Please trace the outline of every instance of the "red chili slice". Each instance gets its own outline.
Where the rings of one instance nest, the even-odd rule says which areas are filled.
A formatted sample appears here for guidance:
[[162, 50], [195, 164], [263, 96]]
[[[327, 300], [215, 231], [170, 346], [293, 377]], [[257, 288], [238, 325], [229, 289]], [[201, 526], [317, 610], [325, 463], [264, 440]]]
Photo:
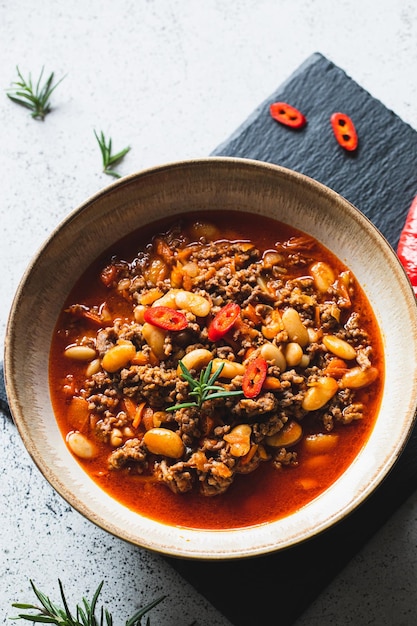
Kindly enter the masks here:
[[169, 307], [161, 306], [156, 306], [146, 309], [144, 316], [144, 320], [149, 323], [160, 328], [171, 331], [180, 331], [187, 327], [188, 323], [186, 316], [181, 312]]
[[330, 120], [335, 137], [338, 142], [345, 150], [352, 151], [356, 150], [358, 143], [358, 138], [355, 126], [353, 122], [349, 116], [340, 112], [332, 113]]
[[305, 126], [307, 120], [303, 114], [299, 110], [292, 106], [284, 102], [276, 102], [270, 105], [270, 113], [273, 118], [277, 121], [283, 124], [292, 128], [301, 128]]
[[233, 326], [239, 316], [241, 311], [240, 307], [237, 303], [229, 302], [215, 315], [208, 328], [208, 339], [215, 342], [222, 338]]
[[268, 365], [265, 359], [258, 357], [251, 362], [246, 370], [243, 379], [242, 388], [245, 398], [254, 398], [260, 393], [267, 374]]
[[417, 196], [415, 196], [410, 206], [402, 232], [401, 232], [397, 249], [397, 255], [406, 272], [413, 287], [415, 293], [417, 296]]

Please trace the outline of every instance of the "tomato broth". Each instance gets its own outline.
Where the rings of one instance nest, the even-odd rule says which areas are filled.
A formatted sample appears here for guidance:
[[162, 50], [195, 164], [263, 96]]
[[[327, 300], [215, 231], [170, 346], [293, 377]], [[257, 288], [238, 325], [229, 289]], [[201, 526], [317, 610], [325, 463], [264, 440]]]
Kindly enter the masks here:
[[[262, 216], [228, 211], [214, 211], [205, 215], [189, 214], [157, 222], [125, 237], [89, 267], [71, 290], [57, 322], [50, 353], [50, 392], [58, 425], [67, 443], [72, 432], [81, 433], [92, 446], [95, 454], [73, 455], [94, 482], [113, 498], [139, 514], [171, 525], [202, 529], [225, 529], [246, 527], [280, 519], [301, 508], [328, 488], [351, 464], [369, 437], [377, 417], [383, 386], [383, 349], [377, 321], [363, 290], [341, 260], [311, 237], [287, 225]], [[337, 286], [349, 275], [350, 306], [341, 306], [338, 332], [341, 337], [353, 312], [360, 320], [361, 333], [369, 338], [369, 345], [363, 352], [361, 340], [356, 340], [355, 349], [371, 359], [372, 368], [379, 373], [370, 383], [354, 389], [345, 387], [341, 382], [347, 370], [357, 366], [357, 361], [347, 362], [324, 348], [319, 330], [315, 351], [307, 346], [302, 349], [307, 365], [286, 366], [291, 376], [270, 365], [265, 384], [278, 377], [277, 389], [263, 393], [282, 412], [282, 394], [306, 371], [310, 372], [307, 382], [300, 383], [303, 397], [318, 378], [324, 379], [329, 371], [338, 384], [336, 396], [349, 397], [350, 407], [361, 406], [361, 414], [346, 424], [340, 416], [347, 409], [327, 411], [327, 405], [316, 410], [301, 411], [301, 391], [292, 396], [298, 408], [291, 420], [301, 424], [302, 437], [298, 442], [269, 448], [270, 434], [263, 441], [258, 428], [273, 410], [257, 418], [235, 406], [251, 406], [258, 401], [238, 395], [233, 406], [240, 417], [225, 429], [224, 411], [216, 423], [219, 430], [201, 431], [200, 441], [205, 438], [204, 463], [211, 460], [220, 444], [230, 455], [219, 457], [228, 472], [244, 463], [245, 455], [230, 457], [231, 444], [225, 444], [223, 437], [232, 431], [235, 423], [243, 422], [252, 429], [248, 446], [256, 461], [253, 471], [238, 471], [225, 491], [201, 493], [195, 486], [181, 493], [174, 492], [148, 469], [155, 459], [159, 463], [158, 453], [153, 453], [139, 472], [134, 470], [131, 456], [125, 464], [109, 467], [109, 456], [130, 437], [141, 454], [145, 432], [146, 410], [150, 410], [153, 421], [150, 428], [174, 430], [178, 423], [170, 416], [179, 416], [154, 396], [139, 396], [132, 386], [125, 404], [119, 376], [129, 379], [131, 363], [120, 370], [106, 376], [118, 381], [109, 392], [88, 382], [103, 375], [103, 350], [96, 339], [104, 326], [126, 328], [133, 322], [142, 329], [144, 320], [138, 321], [138, 306], [152, 307], [155, 288], [163, 294], [171, 290], [177, 268], [193, 271], [175, 278], [175, 289], [190, 291], [198, 277], [198, 257], [192, 267], [188, 253], [196, 243], [201, 255], [201, 242], [237, 242], [245, 254], [253, 254], [249, 244], [261, 252], [255, 263], [264, 263], [254, 287], [264, 300], [251, 308], [241, 297], [243, 323], [232, 335], [225, 335], [213, 349], [244, 362], [240, 340], [244, 336], [245, 358], [251, 360], [251, 351], [260, 352], [263, 342], [279, 344], [277, 337], [261, 336], [266, 324], [257, 326], [256, 315], [265, 315], [280, 307], [266, 293], [273, 288], [286, 294], [283, 309], [288, 308], [302, 284], [305, 303], [299, 307], [301, 317], [310, 307], [313, 317], [326, 306], [331, 294], [340, 301]], [[310, 269], [314, 263], [324, 263], [333, 270], [335, 280], [317, 305]], [[202, 330], [194, 344], [199, 347], [209, 321], [224, 302], [215, 307], [217, 292], [208, 293], [199, 284], [198, 293], [203, 294], [214, 306], [205, 319], [186, 312], [194, 333]], [[140, 349], [136, 343], [135, 372], [143, 372], [142, 356], [154, 369], [161, 363], [150, 349]], [[66, 358], [68, 345], [91, 348], [94, 358]], [[142, 289], [140, 299], [132, 300], [132, 281], [141, 279], [142, 272], [147, 272], [146, 291]], [[109, 431], [110, 425], [119, 424], [120, 415], [126, 417], [130, 400], [135, 404], [136, 418]], [[315, 354], [327, 368], [331, 362], [332, 370], [308, 370]], [[241, 376], [222, 385], [241, 392]], [[112, 411], [112, 417], [96, 438], [95, 430]], [[164, 467], [167, 472], [178, 463], [178, 458], [167, 458]], [[185, 437], [185, 461], [192, 455], [190, 439]], [[321, 447], [320, 436], [334, 436], [335, 446], [325, 438]], [[159, 259], [171, 259], [168, 273]], [[270, 266], [280, 258], [288, 267]], [[247, 348], [248, 337], [254, 336], [254, 348]], [[220, 431], [216, 448], [211, 438]], [[140, 426], [135, 427], [141, 404]], [[154, 420], [160, 413], [167, 422]], [[308, 320], [304, 323], [313, 329], [314, 323]], [[188, 346], [182, 346], [178, 353], [182, 355]], [[253, 313], [253, 320], [247, 319], [248, 311]], [[164, 251], [168, 241], [172, 249]], [[245, 269], [253, 266], [246, 261]]]

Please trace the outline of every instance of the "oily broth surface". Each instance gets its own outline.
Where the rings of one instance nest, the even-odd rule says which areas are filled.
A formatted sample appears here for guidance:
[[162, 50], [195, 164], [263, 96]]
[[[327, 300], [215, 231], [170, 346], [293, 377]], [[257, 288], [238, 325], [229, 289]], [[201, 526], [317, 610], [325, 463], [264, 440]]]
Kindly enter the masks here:
[[[110, 448], [103, 444], [98, 457], [89, 461], [77, 459], [89, 476], [105, 491], [127, 507], [148, 517], [166, 523], [190, 528], [209, 529], [239, 528], [268, 522], [287, 516], [312, 500], [329, 487], [350, 465], [370, 435], [378, 412], [382, 390], [383, 354], [379, 329], [371, 308], [361, 288], [355, 283], [355, 302], [353, 308], [361, 315], [361, 324], [369, 333], [374, 350], [372, 362], [379, 369], [380, 377], [373, 385], [358, 391], [357, 401], [365, 403], [364, 418], [345, 426], [335, 426], [339, 437], [338, 446], [321, 458], [310, 454], [302, 441], [291, 449], [298, 453], [299, 465], [295, 467], [287, 466], [278, 471], [269, 463], [262, 463], [254, 472], [244, 475], [237, 475], [234, 482], [225, 493], [214, 497], [206, 497], [194, 491], [183, 494], [174, 494], [164, 485], [156, 483], [143, 476], [133, 475], [126, 471], [108, 471], [107, 460]], [[130, 262], [155, 234], [166, 231], [176, 220], [160, 221], [126, 237], [90, 266], [71, 291], [63, 310], [75, 302], [91, 306], [108, 301], [114, 316], [132, 318], [131, 305], [121, 297], [111, 296], [100, 280], [100, 272], [114, 255]], [[250, 240], [261, 250], [274, 249], [274, 243], [304, 234], [288, 226], [268, 218], [239, 213], [218, 211], [210, 213], [207, 220], [196, 214], [188, 214], [182, 218], [185, 226], [197, 221], [207, 221], [218, 226], [222, 240]], [[57, 422], [64, 438], [73, 428], [67, 419], [68, 399], [62, 388], [69, 370], [68, 361], [61, 356], [68, 342], [63, 312], [57, 322], [50, 355], [50, 391]], [[327, 262], [339, 272], [347, 269], [333, 254], [321, 246], [320, 259]], [[85, 365], [71, 364], [71, 372], [80, 385], [84, 379]], [[308, 415], [302, 422], [304, 434], [316, 432]]]

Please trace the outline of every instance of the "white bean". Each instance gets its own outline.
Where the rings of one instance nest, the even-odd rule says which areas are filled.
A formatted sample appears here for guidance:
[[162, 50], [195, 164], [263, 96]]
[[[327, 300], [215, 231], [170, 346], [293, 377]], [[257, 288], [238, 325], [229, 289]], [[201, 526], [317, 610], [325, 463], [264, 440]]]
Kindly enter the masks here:
[[338, 435], [333, 433], [319, 433], [306, 436], [304, 440], [304, 446], [306, 450], [310, 453], [319, 455], [328, 453], [335, 447], [338, 441]]
[[226, 359], [215, 358], [213, 361], [212, 372], [214, 373], [218, 370], [221, 365], [223, 365], [223, 368], [220, 374], [220, 378], [232, 379], [236, 376], [240, 375], [244, 375], [246, 369], [244, 365], [238, 362], [230, 361]]
[[[189, 370], [194, 369], [201, 369], [207, 365], [213, 358], [212, 354], [209, 350], [202, 348], [197, 348], [185, 354], [181, 361], [185, 367]], [[182, 371], [178, 364], [177, 372], [180, 376]]]
[[324, 262], [319, 261], [310, 266], [310, 271], [312, 276], [317, 290], [323, 293], [326, 293], [335, 281], [335, 275], [333, 270], [328, 264]]
[[170, 458], [180, 458], [184, 452], [184, 445], [180, 436], [175, 432], [165, 428], [152, 428], [144, 433], [143, 441], [150, 452], [154, 454], [166, 456]]
[[302, 403], [302, 408], [307, 411], [314, 411], [323, 407], [337, 392], [339, 387], [337, 381], [331, 377], [327, 376], [319, 377], [314, 385], [307, 390]]
[[298, 343], [303, 347], [309, 343], [309, 335], [307, 329], [302, 322], [298, 311], [290, 307], [283, 312], [282, 316], [282, 320], [284, 327], [288, 334], [290, 341]]
[[286, 345], [285, 352], [285, 357], [288, 367], [295, 367], [299, 365], [302, 359], [303, 355], [303, 351], [299, 343], [291, 342]]
[[99, 372], [101, 368], [101, 361], [98, 357], [89, 363], [89, 364], [86, 369], [86, 376], [89, 377]]
[[136, 306], [135, 307], [133, 312], [134, 314], [134, 318], [137, 323], [142, 324], [144, 323], [144, 314], [147, 308], [146, 306], [140, 304]]
[[157, 358], [161, 360], [165, 357], [164, 346], [167, 333], [165, 330], [148, 323], [149, 322], [144, 322], [142, 329], [142, 334], [145, 340]]
[[346, 341], [337, 336], [333, 335], [325, 335], [322, 340], [327, 350], [331, 352], [335, 355], [344, 360], [351, 360], [355, 359], [357, 354], [355, 348], [350, 344]]
[[115, 448], [121, 445], [123, 441], [123, 437], [122, 433], [118, 428], [114, 428], [111, 432], [110, 437], [110, 442], [111, 446]]
[[183, 290], [179, 290], [176, 294], [175, 301], [177, 308], [183, 309], [192, 313], [198, 317], [206, 317], [209, 313], [211, 309], [211, 303], [207, 299], [200, 295], [192, 292]]
[[176, 301], [176, 295], [180, 290], [176, 288], [168, 290], [164, 295], [153, 302], [152, 306], [164, 306], [175, 309], [177, 308]]
[[69, 433], [67, 437], [67, 442], [70, 449], [73, 453], [80, 458], [88, 460], [96, 457], [98, 453], [98, 449], [96, 445], [84, 435], [78, 431], [74, 431]]
[[136, 353], [136, 349], [130, 340], [121, 342], [111, 347], [104, 355], [102, 361], [102, 368], [109, 372], [113, 373], [123, 368], [132, 360]]
[[358, 366], [350, 369], [344, 374], [340, 380], [340, 386], [343, 388], [361, 388], [367, 386], [375, 381], [378, 377], [379, 373], [377, 368], [371, 367], [364, 369]]
[[69, 346], [65, 349], [64, 354], [67, 358], [80, 361], [92, 361], [97, 355], [95, 349], [85, 345], [72, 345], [74, 346]]
[[286, 368], [286, 360], [283, 352], [281, 348], [270, 342], [266, 342], [261, 346], [260, 350], [260, 354], [267, 362], [272, 361], [272, 364], [278, 366], [282, 373]]

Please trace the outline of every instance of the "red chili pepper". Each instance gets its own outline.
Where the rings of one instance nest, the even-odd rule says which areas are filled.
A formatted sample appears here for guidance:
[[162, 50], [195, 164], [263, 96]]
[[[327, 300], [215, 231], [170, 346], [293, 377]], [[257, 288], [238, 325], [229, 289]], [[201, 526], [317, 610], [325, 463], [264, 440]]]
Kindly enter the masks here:
[[277, 102], [270, 105], [270, 113], [273, 118], [277, 121], [287, 126], [294, 128], [301, 128], [305, 126], [307, 120], [303, 114], [299, 110], [292, 106], [284, 102]]
[[208, 339], [215, 342], [220, 339], [232, 328], [240, 314], [241, 310], [239, 305], [237, 303], [229, 302], [215, 315], [208, 328]]
[[144, 316], [144, 320], [149, 323], [160, 328], [171, 331], [180, 331], [187, 327], [188, 323], [186, 316], [181, 312], [166, 306], [154, 306], [156, 307], [151, 307], [145, 310]]
[[356, 150], [358, 143], [358, 138], [355, 126], [353, 122], [349, 116], [340, 112], [332, 113], [330, 120], [335, 137], [338, 142], [345, 150], [352, 151]]
[[397, 251], [398, 257], [406, 272], [413, 287], [415, 293], [417, 296], [417, 194], [413, 200], [409, 209], [403, 229], [400, 235]]
[[268, 365], [265, 359], [258, 357], [251, 362], [246, 370], [243, 379], [242, 388], [245, 398], [254, 398], [260, 393], [267, 374]]

